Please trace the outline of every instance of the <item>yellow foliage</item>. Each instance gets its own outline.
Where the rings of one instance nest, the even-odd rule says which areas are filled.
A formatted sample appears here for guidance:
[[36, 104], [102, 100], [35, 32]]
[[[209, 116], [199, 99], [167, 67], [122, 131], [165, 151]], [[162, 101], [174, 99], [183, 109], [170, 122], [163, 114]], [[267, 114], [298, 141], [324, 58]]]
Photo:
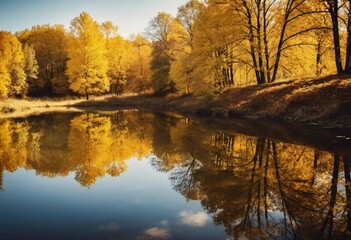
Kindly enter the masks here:
[[26, 94], [28, 87], [26, 81], [26, 76], [24, 71], [25, 63], [24, 54], [22, 50], [22, 46], [16, 37], [9, 32], [0, 31], [0, 57], [1, 61], [0, 66], [0, 97], [4, 98], [8, 95], [16, 96], [20, 96]]
[[139, 34], [140, 35], [132, 36], [131, 42], [132, 46], [131, 53], [132, 56], [131, 61], [127, 70], [127, 74], [126, 76], [127, 80], [126, 84], [129, 91], [138, 93], [145, 92], [148, 88], [148, 84], [150, 80], [151, 74], [150, 64], [151, 58], [151, 50], [152, 52], [151, 44], [149, 41]]
[[89, 186], [95, 182], [97, 177], [102, 177], [105, 173], [105, 167], [112, 157], [110, 152], [112, 143], [111, 132], [111, 123], [109, 118], [93, 114], [84, 114], [71, 120], [71, 128], [69, 138], [70, 158], [71, 164], [73, 163], [78, 166], [76, 178], [82, 185]]
[[29, 128], [26, 123], [17, 123], [10, 120], [4, 120], [0, 122], [0, 167], [1, 169], [13, 172], [22, 167], [26, 166], [28, 153], [27, 145], [28, 139], [28, 134]]
[[108, 69], [107, 73], [113, 92], [118, 94], [121, 93], [126, 82], [126, 73], [131, 63], [133, 57], [132, 54], [132, 44], [119, 36], [113, 37], [115, 38], [108, 39], [107, 50]]
[[321, 11], [325, 8], [321, 2], [300, 0], [286, 1], [275, 1], [265, 0], [261, 2], [225, 0], [220, 2], [213, 0], [206, 1], [204, 7], [200, 6], [193, 23], [189, 25], [188, 8], [197, 1], [193, 0], [178, 9], [179, 17], [186, 30], [191, 33], [191, 50], [177, 54], [176, 58], [171, 67], [171, 75], [181, 88], [191, 87], [194, 92], [198, 94], [218, 92], [233, 84], [238, 85], [271, 82], [277, 79], [301, 76], [317, 76], [330, 74], [335, 72], [332, 38], [326, 29], [331, 24], [329, 18]]
[[128, 120], [133, 121], [134, 115], [128, 115], [125, 117], [123, 111], [116, 115], [122, 116], [122, 120], [115, 123], [111, 123], [111, 117], [107, 116], [102, 116], [98, 114], [83, 114], [71, 120], [71, 127], [68, 140], [69, 150], [69, 160], [70, 166], [75, 166], [76, 170], [76, 180], [84, 186], [90, 186], [95, 183], [97, 178], [102, 177], [106, 174], [113, 176], [118, 176], [127, 169], [126, 161], [134, 157], [142, 158], [148, 156], [151, 152], [151, 147], [150, 136], [142, 137], [141, 135], [145, 136], [142, 128], [136, 128], [132, 130], [131, 126], [128, 126]]
[[[31, 30], [26, 30], [20, 33], [19, 38], [22, 43], [32, 46], [35, 52], [35, 57], [39, 65], [38, 74], [38, 78], [28, 80], [30, 93], [35, 95], [42, 92], [45, 88], [46, 94], [56, 93], [63, 94], [70, 92], [67, 79], [65, 73], [67, 57], [67, 53], [66, 51], [68, 39], [66, 31], [63, 25], [41, 25], [33, 26]], [[52, 89], [48, 88], [48, 86], [52, 86]]]
[[[6, 98], [8, 94], [8, 89], [11, 79], [6, 66], [6, 62], [4, 61], [0, 61], [0, 99]], [[2, 56], [1, 59], [3, 59]]]
[[68, 59], [66, 73], [69, 78], [70, 89], [80, 94], [85, 94], [88, 99], [89, 94], [103, 93], [109, 90], [109, 83], [107, 75], [108, 63], [106, 56], [106, 47], [104, 38], [98, 24], [91, 17], [88, 13], [84, 12], [71, 22], [71, 38], [70, 38], [67, 51], [69, 60]]

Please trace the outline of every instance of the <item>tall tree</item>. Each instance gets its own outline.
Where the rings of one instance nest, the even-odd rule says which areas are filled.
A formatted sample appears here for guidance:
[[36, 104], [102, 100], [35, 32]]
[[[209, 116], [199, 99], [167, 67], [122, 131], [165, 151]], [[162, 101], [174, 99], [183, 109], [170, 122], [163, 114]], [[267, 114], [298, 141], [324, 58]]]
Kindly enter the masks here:
[[[237, 12], [231, 11], [230, 7], [224, 4], [219, 4], [213, 0], [202, 8], [195, 20], [194, 25], [194, 37], [190, 60], [188, 65], [190, 76], [194, 79], [191, 84], [195, 92], [201, 92], [210, 93], [214, 91], [219, 91], [234, 84], [234, 65], [238, 58], [234, 55], [239, 55], [238, 50], [243, 47], [240, 47], [245, 31], [242, 24], [243, 20]], [[242, 62], [246, 62], [246, 58], [245, 54], [240, 53]]]
[[151, 72], [150, 66], [151, 56], [151, 49], [152, 51], [151, 43], [145, 38], [141, 34], [133, 36], [131, 42], [133, 47], [132, 50], [132, 55], [134, 56], [131, 60], [131, 62], [127, 71], [127, 76], [126, 74], [127, 79], [126, 86], [128, 91], [140, 93], [145, 92], [148, 88], [148, 84], [150, 80]]
[[2, 99], [7, 97], [8, 95], [8, 90], [11, 80], [10, 75], [8, 71], [7, 64], [10, 53], [6, 45], [4, 32], [0, 32], [0, 55], [1, 59], [0, 64], [0, 98]]
[[24, 55], [21, 44], [16, 37], [9, 32], [0, 31], [0, 54], [1, 58], [0, 71], [1, 80], [0, 78], [0, 96], [7, 97], [7, 95], [14, 96], [24, 96], [27, 92], [28, 86], [26, 82], [26, 75], [24, 70], [25, 64]]
[[347, 31], [347, 38], [346, 49], [345, 66], [345, 71], [347, 74], [351, 74], [351, 3], [349, 0], [348, 6], [349, 4], [347, 11], [347, 23], [346, 27]]
[[54, 94], [65, 94], [70, 93], [67, 77], [65, 75], [67, 56], [66, 47], [68, 39], [66, 31], [63, 25], [39, 25], [34, 27], [30, 30], [25, 30], [19, 34], [19, 38], [23, 45], [27, 44], [34, 48], [36, 58], [39, 66], [38, 72], [38, 78], [30, 82], [29, 95], [39, 96], [46, 95], [50, 96]]
[[68, 56], [67, 69], [66, 73], [69, 78], [70, 89], [79, 94], [84, 94], [88, 100], [90, 94], [102, 93], [109, 90], [109, 83], [107, 75], [108, 63], [106, 56], [106, 47], [104, 38], [97, 22], [93, 20], [91, 16], [86, 12], [82, 12], [79, 17], [72, 20], [71, 25], [71, 38], [68, 47]]
[[119, 28], [112, 23], [113, 22], [108, 21], [101, 23], [101, 29], [105, 38], [107, 51], [106, 55], [108, 62], [108, 68], [107, 75], [109, 79], [110, 85], [110, 92], [117, 95], [121, 94], [126, 83], [126, 72], [129, 66], [131, 59], [131, 51], [132, 46], [129, 41], [124, 40], [117, 32]]
[[38, 77], [38, 70], [39, 68], [38, 63], [35, 57], [35, 52], [33, 48], [27, 44], [26, 45], [25, 43], [23, 52], [24, 50], [25, 66], [25, 71], [27, 78], [27, 82], [29, 86], [30, 89], [32, 85], [33, 85], [33, 83]]
[[[175, 79], [190, 83], [195, 91], [201, 90], [207, 92], [222, 90], [231, 85], [255, 82], [261, 84], [274, 81], [278, 78], [297, 76], [302, 74], [309, 75], [317, 73], [309, 69], [316, 69], [315, 65], [319, 65], [317, 69], [320, 73], [320, 54], [324, 53], [323, 59], [325, 60], [325, 47], [319, 43], [318, 62], [315, 57], [319, 39], [319, 35], [330, 29], [328, 21], [318, 21], [322, 15], [325, 19], [326, 11], [320, 1], [292, 0], [277, 1], [271, 0], [261, 0], [257, 1], [251, 0], [208, 0], [196, 15], [192, 30], [192, 42], [190, 55], [183, 54], [172, 64], [171, 73]], [[178, 17], [186, 30], [190, 28], [188, 18], [184, 18], [185, 8], [180, 8]], [[191, 0], [186, 6], [190, 7]], [[234, 74], [238, 80], [234, 81]], [[328, 53], [328, 62], [330, 57]]]
[[10, 76], [6, 67], [5, 61], [0, 61], [0, 99], [3, 99], [7, 97], [8, 93], [8, 89], [10, 82], [11, 81]]
[[[330, 16], [333, 34], [335, 63], [337, 70], [338, 74], [344, 73], [351, 74], [351, 1], [326, 0], [325, 3], [327, 7]], [[341, 39], [344, 34], [348, 35], [347, 36], [345, 51], [346, 50], [344, 69], [342, 62], [342, 54]], [[344, 25], [340, 24], [341, 21]]]
[[189, 93], [190, 84], [193, 80], [192, 71], [190, 62], [191, 62], [194, 38], [194, 26], [195, 22], [198, 17], [199, 13], [203, 10], [204, 4], [197, 0], [191, 0], [184, 5], [183, 5], [178, 8], [177, 18], [176, 19], [182, 27], [184, 31], [180, 32], [180, 37], [183, 41], [182, 48], [176, 52], [176, 60], [172, 64], [170, 74], [176, 83], [178, 87], [185, 89], [185, 94]]
[[344, 72], [342, 65], [341, 55], [340, 46], [339, 25], [339, 9], [340, 9], [338, 0], [328, 0], [330, 1], [326, 1], [326, 3], [328, 7], [328, 11], [330, 15], [332, 23], [333, 35], [334, 45], [335, 57], [335, 61], [336, 67], [338, 74], [340, 74]]
[[184, 28], [186, 32], [185, 39], [186, 42], [188, 46], [192, 48], [193, 44], [194, 36], [194, 24], [200, 12], [204, 8], [204, 4], [198, 0], [190, 0], [190, 1], [183, 5], [178, 8], [177, 18], [176, 19]]
[[[251, 57], [251, 61], [255, 74], [257, 83], [260, 84], [268, 82], [274, 82], [277, 78], [280, 65], [284, 51], [297, 46], [309, 45], [308, 41], [303, 40], [299, 43], [293, 42], [298, 36], [303, 36], [312, 31], [327, 29], [327, 26], [322, 26], [320, 22], [309, 20], [316, 14], [321, 14], [325, 12], [322, 5], [319, 1], [296, 0], [273, 1], [269, 0], [254, 1], [248, 0], [243, 0], [235, 6], [235, 1], [230, 1], [227, 3], [232, 5], [234, 11], [239, 11], [248, 30], [247, 35], [249, 42], [248, 51]], [[305, 24], [300, 23], [303, 18]]]
[[109, 61], [109, 68], [107, 73], [110, 80], [111, 89], [111, 93], [118, 95], [122, 94], [127, 80], [127, 69], [129, 68], [132, 57], [132, 44], [128, 41], [124, 40], [121, 36], [116, 36], [110, 40], [107, 57]]
[[174, 90], [172, 85], [172, 81], [169, 74], [171, 64], [174, 59], [173, 52], [173, 48], [175, 41], [174, 35], [175, 23], [175, 19], [169, 14], [161, 12], [154, 18], [149, 22], [149, 25], [146, 30], [146, 34], [153, 42], [153, 47], [151, 65], [152, 72], [151, 81], [151, 85], [156, 93], [163, 93]]

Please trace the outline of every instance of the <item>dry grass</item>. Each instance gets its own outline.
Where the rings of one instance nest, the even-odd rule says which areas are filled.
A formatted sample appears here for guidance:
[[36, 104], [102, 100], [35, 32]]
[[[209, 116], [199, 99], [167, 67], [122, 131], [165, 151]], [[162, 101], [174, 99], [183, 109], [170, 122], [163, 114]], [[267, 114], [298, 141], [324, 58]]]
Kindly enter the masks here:
[[223, 98], [216, 103], [217, 107], [229, 112], [229, 115], [246, 115], [258, 118], [285, 119], [304, 122], [312, 122], [328, 120], [349, 120], [351, 113], [351, 78], [348, 76], [331, 76], [327, 77], [314, 79], [299, 79], [261, 85], [236, 88], [231, 89], [223, 93]]
[[58, 99], [54, 100], [32, 99], [25, 100], [21, 99], [8, 99], [0, 102], [0, 118], [19, 117], [24, 117], [29, 115], [38, 114], [45, 112], [52, 112], [57, 111], [61, 112], [66, 111], [77, 111], [79, 110], [71, 107], [74, 105], [84, 101], [83, 99], [71, 100]]
[[91, 110], [96, 111], [102, 110], [100, 111], [123, 109], [145, 109], [161, 111], [167, 111], [169, 110], [177, 112], [181, 112], [186, 109], [192, 112], [196, 111], [197, 107], [192, 107], [197, 101], [190, 95], [187, 96], [171, 95], [164, 97], [147, 94], [143, 95], [126, 95], [117, 97], [109, 95], [95, 97], [91, 97], [88, 101], [84, 99], [29, 99], [25, 100], [15, 99], [8, 99], [0, 102], [0, 118], [26, 117], [30, 115], [39, 114], [46, 112], [66, 112]]
[[324, 78], [312, 79], [296, 79], [261, 85], [254, 85], [243, 87], [236, 87], [226, 91], [214, 99], [207, 97], [200, 98], [189, 95], [169, 95], [165, 97], [159, 97], [148, 94], [142, 95], [128, 95], [119, 97], [109, 96], [94, 97], [87, 101], [83, 99], [32, 100], [19, 100], [11, 99], [0, 102], [0, 117], [12, 117], [25, 116], [50, 111], [73, 111], [96, 110], [137, 109], [155, 110], [164, 112], [169, 111], [185, 114], [191, 114], [196, 113], [204, 115], [245, 116], [257, 118], [264, 118], [302, 122], [327, 124], [331, 124], [335, 126], [347, 126], [351, 127], [351, 77], [347, 76], [329, 76]]

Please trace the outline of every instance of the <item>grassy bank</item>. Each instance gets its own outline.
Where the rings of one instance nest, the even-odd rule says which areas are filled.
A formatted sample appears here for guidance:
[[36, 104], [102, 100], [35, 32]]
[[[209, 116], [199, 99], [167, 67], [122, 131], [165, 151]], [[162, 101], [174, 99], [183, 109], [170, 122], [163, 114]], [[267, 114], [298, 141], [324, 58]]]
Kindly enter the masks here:
[[67, 100], [60, 99], [54, 100], [18, 100], [10, 99], [0, 103], [1, 117], [14, 117], [40, 113], [50, 111], [73, 111], [127, 109], [133, 108], [150, 110], [165, 111], [170, 111], [187, 114], [196, 114], [210, 116], [216, 116], [262, 118], [287, 121], [319, 124], [327, 126], [340, 127], [351, 127], [351, 78], [347, 76], [330, 76], [328, 77], [313, 79], [301, 79], [282, 81], [275, 83], [232, 88], [227, 90], [221, 94], [212, 98], [206, 97], [195, 97], [191, 95], [172, 95], [164, 97], [158, 97], [150, 95], [130, 96], [115, 97], [111, 96], [95, 97], [88, 101], [83, 99]]
[[266, 118], [297, 122], [302, 122], [338, 126], [351, 126], [351, 76], [329, 76], [324, 78], [312, 79], [304, 79], [285, 81], [269, 84], [230, 89], [223, 94], [223, 98], [214, 103], [212, 108], [217, 112], [221, 112], [229, 116], [243, 115], [258, 118]]
[[80, 111], [72, 106], [76, 105], [85, 100], [78, 99], [76, 100], [58, 99], [8, 99], [0, 102], [0, 118], [20, 117], [24, 117], [29, 115], [38, 114], [50, 111]]

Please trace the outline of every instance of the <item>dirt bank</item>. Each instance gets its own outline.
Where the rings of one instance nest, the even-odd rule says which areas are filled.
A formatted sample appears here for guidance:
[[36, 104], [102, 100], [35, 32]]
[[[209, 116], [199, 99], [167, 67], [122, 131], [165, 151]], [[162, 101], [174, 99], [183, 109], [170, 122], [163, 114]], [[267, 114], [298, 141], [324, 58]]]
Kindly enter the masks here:
[[121, 109], [141, 109], [163, 111], [171, 111], [186, 114], [194, 114], [205, 116], [246, 117], [253, 118], [306, 123], [334, 127], [351, 127], [351, 76], [329, 76], [324, 78], [312, 79], [301, 79], [282, 81], [275, 83], [232, 88], [214, 97], [197, 97], [190, 95], [171, 95], [163, 97], [159, 97], [150, 95], [130, 96], [123, 96], [119, 97], [107, 96], [95, 97], [88, 101], [83, 99], [67, 100], [58, 99], [54, 100], [18, 100], [10, 99], [0, 103], [0, 117], [14, 117], [30, 115], [50, 111], [77, 111], [92, 110], [97, 111]]
[[305, 79], [285, 81], [270, 84], [258, 85], [230, 89], [223, 93], [221, 98], [213, 102], [209, 108], [213, 112], [228, 116], [244, 116], [254, 118], [266, 118], [275, 120], [279, 120], [327, 125], [341, 127], [351, 127], [351, 76], [330, 76], [328, 77], [313, 79]]

